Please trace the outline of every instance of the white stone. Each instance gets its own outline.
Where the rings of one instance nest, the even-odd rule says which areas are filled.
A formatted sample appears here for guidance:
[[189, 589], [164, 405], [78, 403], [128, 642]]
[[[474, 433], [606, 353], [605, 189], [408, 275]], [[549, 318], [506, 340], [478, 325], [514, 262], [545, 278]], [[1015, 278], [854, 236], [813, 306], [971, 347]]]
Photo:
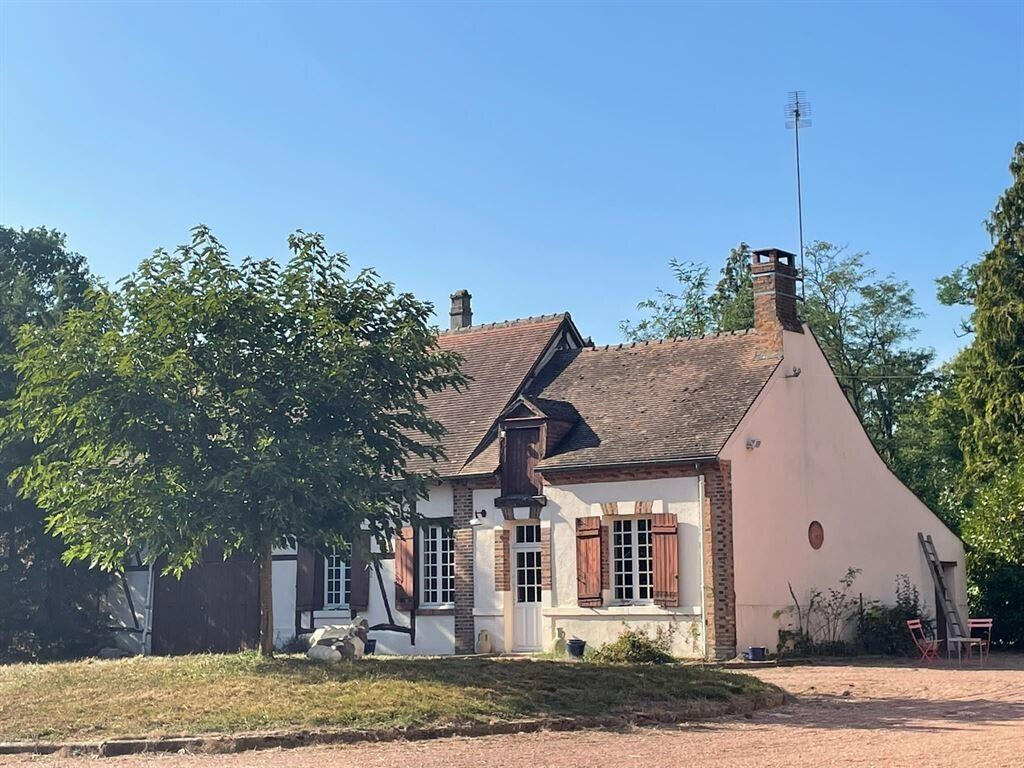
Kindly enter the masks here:
[[328, 625], [317, 628], [312, 634], [309, 641], [311, 646], [323, 644], [328, 644], [321, 641], [327, 641], [347, 637], [350, 633], [351, 625], [347, 624], [340, 624], [336, 625]]
[[313, 660], [329, 662], [340, 662], [342, 659], [342, 654], [337, 650], [329, 646], [323, 645], [314, 645], [307, 653], [307, 657]]
[[478, 635], [476, 647], [477, 653], [484, 654], [490, 654], [492, 651], [492, 644], [488, 630], [482, 628]]

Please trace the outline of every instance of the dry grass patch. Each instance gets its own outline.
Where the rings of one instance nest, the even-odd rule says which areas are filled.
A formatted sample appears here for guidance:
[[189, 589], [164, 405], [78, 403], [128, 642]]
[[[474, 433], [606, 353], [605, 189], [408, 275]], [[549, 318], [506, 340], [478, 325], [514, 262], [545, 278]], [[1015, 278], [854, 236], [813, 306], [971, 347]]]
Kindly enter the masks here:
[[691, 710], [695, 703], [747, 698], [773, 690], [772, 686], [746, 675], [691, 666], [628, 667], [553, 661], [520, 661], [485, 658], [368, 658], [355, 664], [321, 665], [295, 655], [266, 660], [251, 652], [232, 655], [206, 655], [0, 666], [0, 740], [100, 739], [211, 733], [231, 733], [289, 728], [336, 727], [358, 729], [459, 725], [534, 717], [600, 715]]

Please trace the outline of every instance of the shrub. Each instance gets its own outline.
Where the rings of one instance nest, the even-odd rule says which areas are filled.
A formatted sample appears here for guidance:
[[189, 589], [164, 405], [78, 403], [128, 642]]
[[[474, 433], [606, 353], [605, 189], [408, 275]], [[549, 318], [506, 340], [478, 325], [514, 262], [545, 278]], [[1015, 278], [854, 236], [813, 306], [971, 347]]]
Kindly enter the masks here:
[[878, 654], [901, 655], [909, 653], [914, 648], [906, 622], [911, 619], [921, 618], [926, 624], [930, 621], [922, 609], [917, 588], [904, 573], [896, 576], [896, 601], [894, 605], [886, 605], [878, 601], [872, 601], [864, 605], [858, 617], [857, 628], [857, 645], [863, 652]]
[[626, 625], [624, 631], [615, 641], [606, 644], [597, 649], [588, 660], [600, 663], [625, 664], [663, 664], [672, 663], [676, 660], [671, 654], [672, 641], [675, 633], [675, 626], [658, 627], [653, 637], [645, 630], [637, 628], [631, 628]]
[[844, 639], [849, 620], [857, 614], [857, 601], [849, 594], [853, 584], [861, 572], [859, 568], [849, 567], [846, 573], [839, 581], [838, 588], [832, 587], [825, 592], [815, 589], [810, 590], [806, 607], [801, 606], [790, 584], [789, 588], [793, 601], [793, 606], [774, 612], [775, 619], [788, 614], [795, 619], [796, 626], [792, 629], [780, 628], [777, 651], [780, 656], [843, 656], [853, 654], [854, 648]]

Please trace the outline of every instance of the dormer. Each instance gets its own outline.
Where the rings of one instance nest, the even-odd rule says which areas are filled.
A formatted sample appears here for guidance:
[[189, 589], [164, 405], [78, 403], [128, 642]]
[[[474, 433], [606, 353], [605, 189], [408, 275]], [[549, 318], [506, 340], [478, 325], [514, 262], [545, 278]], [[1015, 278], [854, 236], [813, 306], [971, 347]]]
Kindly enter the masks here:
[[529, 508], [529, 517], [537, 517], [540, 508], [546, 504], [541, 477], [536, 471], [537, 464], [554, 449], [557, 444], [571, 429], [578, 417], [570, 404], [553, 401], [539, 401], [521, 395], [502, 414], [498, 421], [499, 439], [501, 495], [494, 504], [504, 510], [507, 517], [513, 517], [516, 508]]

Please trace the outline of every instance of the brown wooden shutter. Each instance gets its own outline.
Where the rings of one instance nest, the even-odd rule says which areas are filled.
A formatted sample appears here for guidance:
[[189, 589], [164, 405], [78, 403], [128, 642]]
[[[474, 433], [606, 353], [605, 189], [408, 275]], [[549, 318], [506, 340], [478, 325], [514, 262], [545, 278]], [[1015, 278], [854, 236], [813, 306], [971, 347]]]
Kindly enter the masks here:
[[415, 603], [414, 556], [415, 549], [414, 530], [410, 525], [402, 528], [401, 535], [395, 538], [395, 601], [397, 609], [407, 611], [412, 609]]
[[602, 529], [600, 517], [582, 517], [576, 519], [577, 577], [577, 587], [578, 605], [585, 607], [598, 607], [602, 605]]
[[309, 611], [313, 609], [314, 601], [314, 588], [315, 552], [312, 548], [299, 544], [297, 548], [296, 567], [296, 611]]
[[313, 581], [313, 597], [312, 606], [313, 610], [320, 610], [324, 608], [325, 596], [325, 557], [320, 551], [314, 551], [314, 558]]
[[364, 532], [359, 532], [352, 543], [351, 557], [350, 609], [354, 612], [367, 610], [369, 599], [369, 577], [370, 559], [368, 555], [370, 547], [369, 535]]
[[654, 514], [652, 522], [654, 603], [662, 607], [674, 607], [679, 605], [678, 552], [678, 522], [675, 514], [671, 513]]

